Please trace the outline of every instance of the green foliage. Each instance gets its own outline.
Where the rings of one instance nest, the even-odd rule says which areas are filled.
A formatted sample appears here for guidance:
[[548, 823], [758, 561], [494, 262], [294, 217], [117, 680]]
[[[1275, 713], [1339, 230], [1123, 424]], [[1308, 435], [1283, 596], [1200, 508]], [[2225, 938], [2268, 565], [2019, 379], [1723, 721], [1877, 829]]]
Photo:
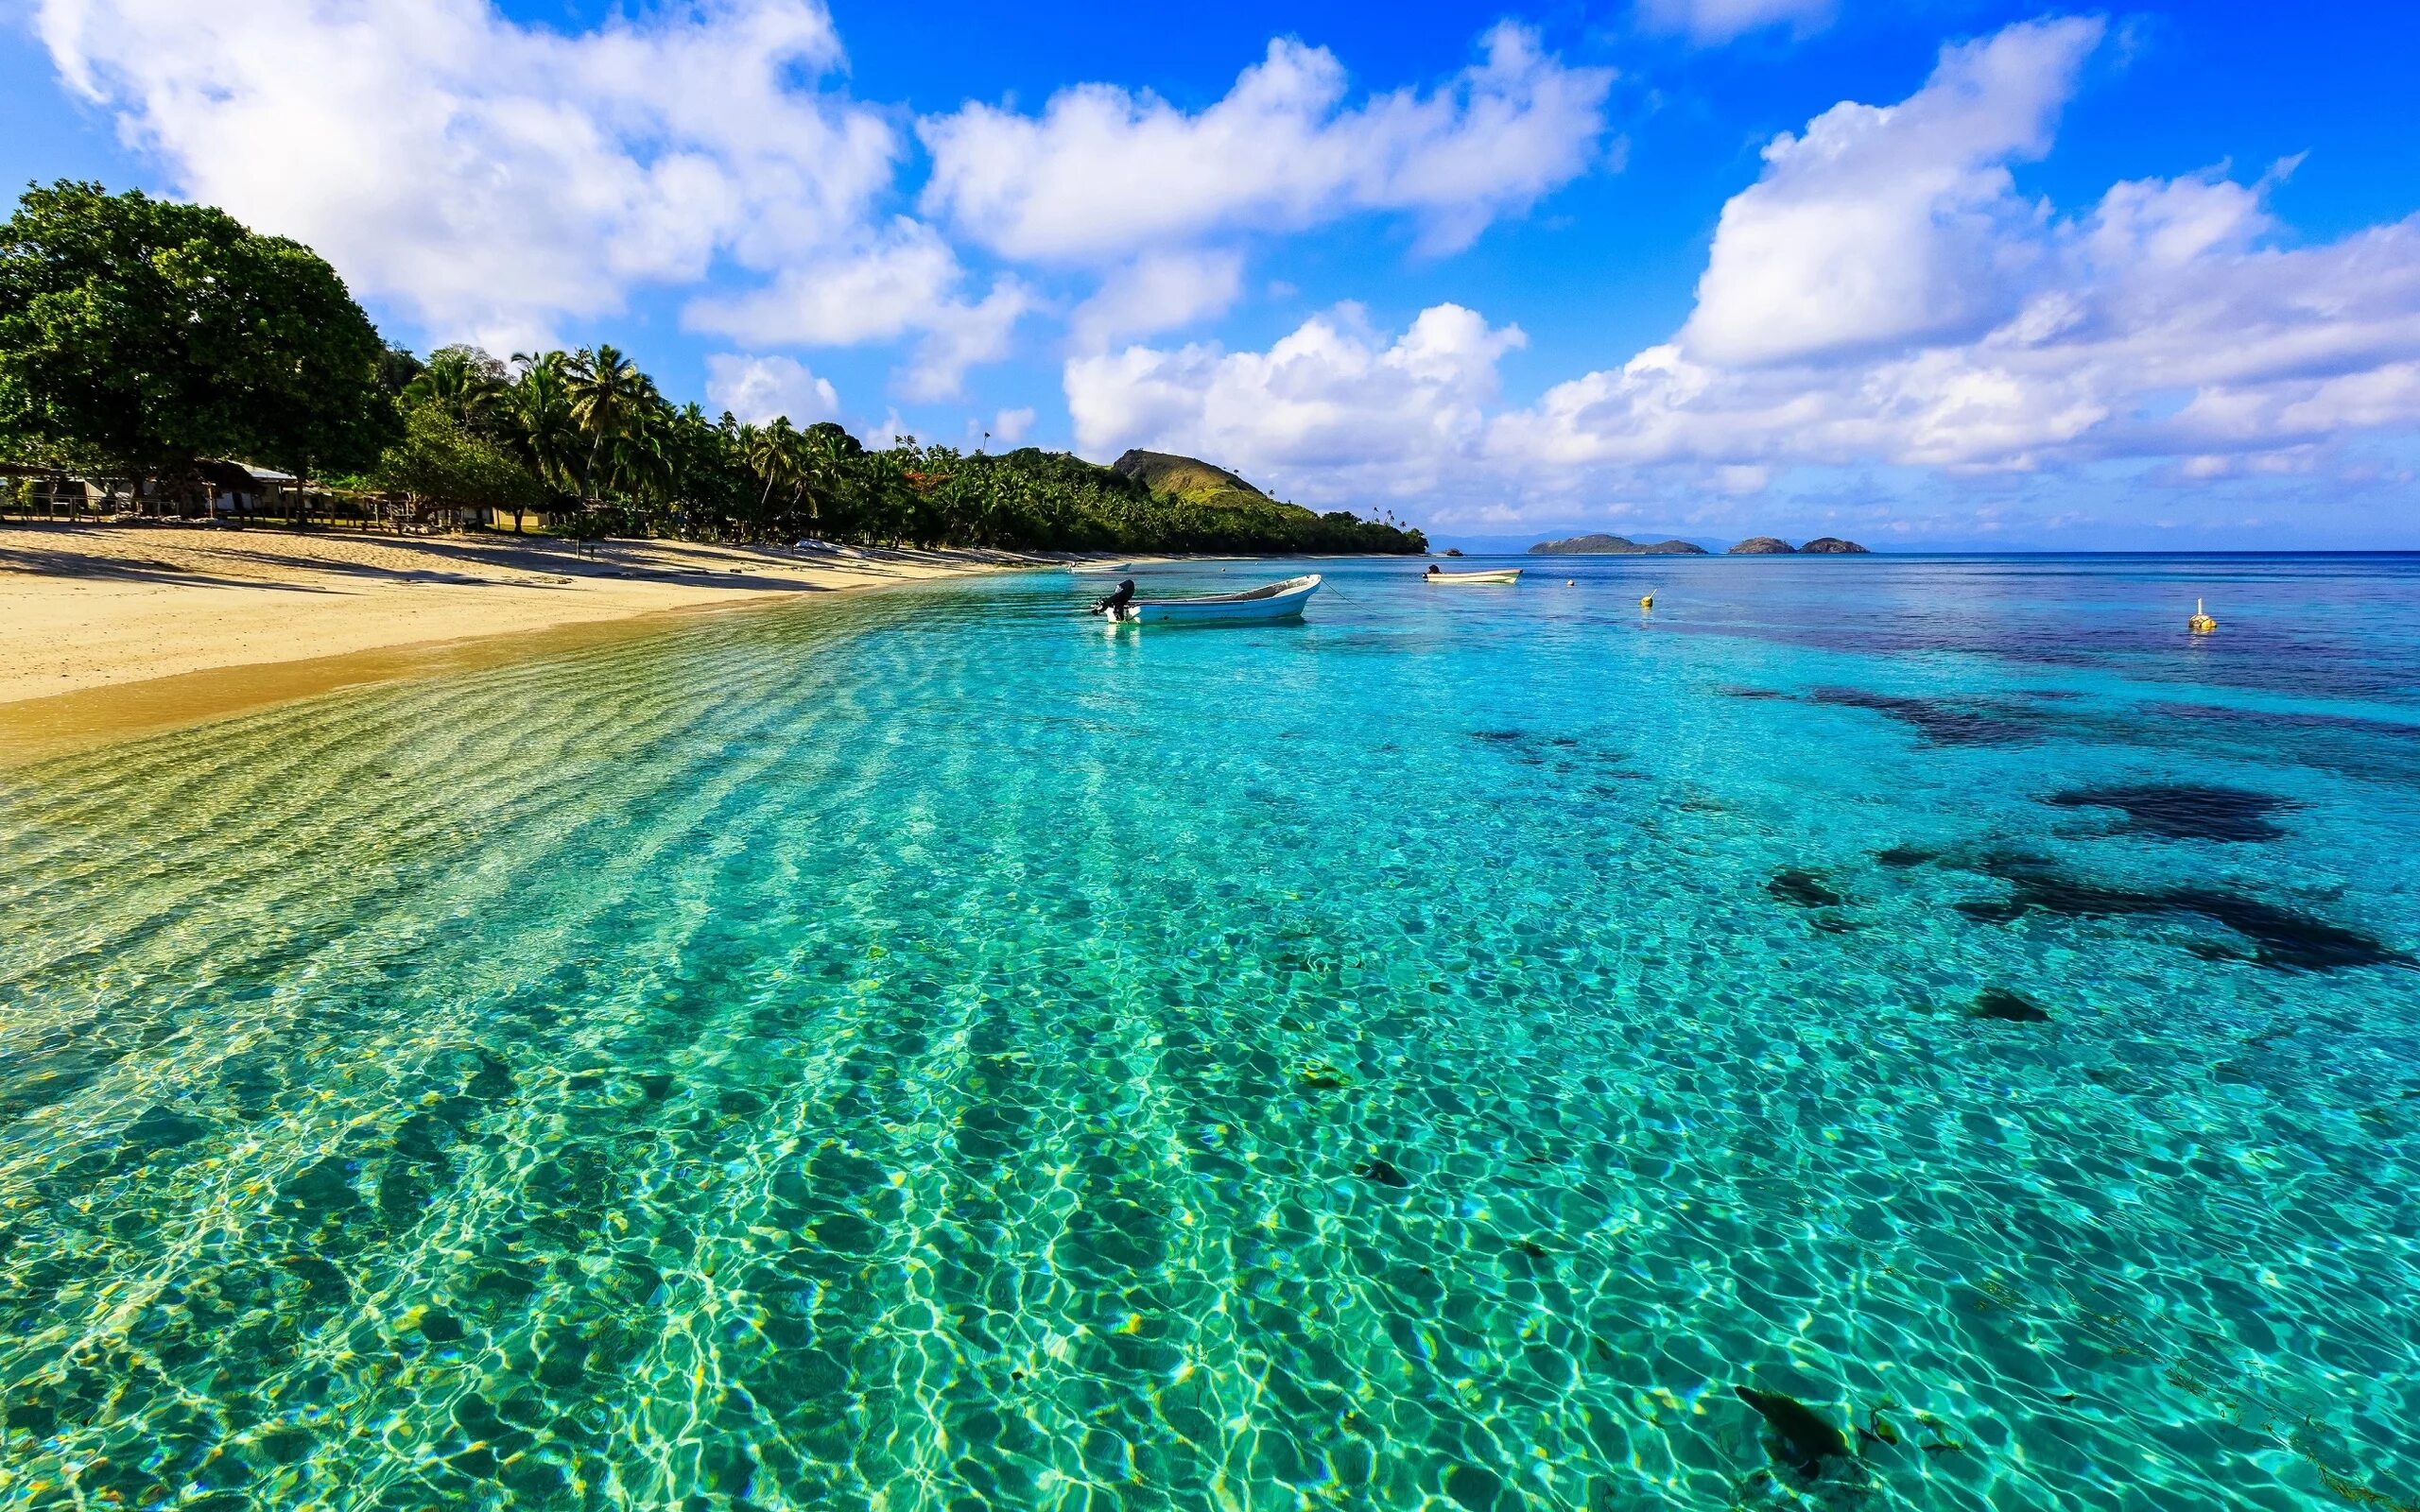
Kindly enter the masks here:
[[223, 212], [63, 181], [26, 191], [15, 215], [0, 226], [0, 430], [36, 445], [88, 452], [125, 475], [176, 481], [203, 457], [234, 456], [301, 472], [366, 463], [393, 434], [393, 408], [378, 384], [389, 352], [333, 269], [307, 249], [285, 239], [253, 234]]
[[427, 500], [523, 512], [544, 502], [544, 490], [533, 473], [503, 445], [468, 428], [443, 404], [431, 402], [410, 411], [402, 438], [383, 455], [370, 479], [373, 487]]
[[201, 457], [236, 456], [325, 478], [368, 466], [365, 485], [436, 504], [564, 513], [581, 533], [670, 534], [743, 541], [813, 536], [867, 541], [1117, 551], [1398, 552], [1426, 549], [1418, 533], [1273, 501], [1233, 473], [1189, 458], [1133, 452], [1113, 469], [1037, 449], [973, 455], [903, 437], [873, 452], [835, 423], [749, 425], [668, 403], [647, 374], [613, 346], [515, 354], [509, 365], [472, 346], [442, 347], [424, 361], [382, 342], [327, 265], [295, 243], [254, 235], [220, 212], [64, 183], [30, 192], [0, 233], [0, 447], [27, 456], [92, 458], [130, 474], [174, 480]]

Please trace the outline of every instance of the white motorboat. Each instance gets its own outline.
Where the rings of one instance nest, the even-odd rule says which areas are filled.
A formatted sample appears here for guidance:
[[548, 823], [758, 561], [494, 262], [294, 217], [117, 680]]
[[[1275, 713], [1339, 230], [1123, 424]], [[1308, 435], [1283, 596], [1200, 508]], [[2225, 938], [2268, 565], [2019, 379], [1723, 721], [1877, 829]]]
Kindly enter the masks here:
[[1432, 584], [1466, 585], [1509, 584], [1517, 582], [1523, 569], [1495, 569], [1459, 573], [1447, 573], [1431, 568], [1424, 576], [1424, 581]]
[[1170, 599], [1138, 599], [1111, 610], [1113, 619], [1121, 624], [1236, 624], [1270, 622], [1300, 617], [1308, 599], [1319, 590], [1322, 578], [1316, 573], [1235, 593]]

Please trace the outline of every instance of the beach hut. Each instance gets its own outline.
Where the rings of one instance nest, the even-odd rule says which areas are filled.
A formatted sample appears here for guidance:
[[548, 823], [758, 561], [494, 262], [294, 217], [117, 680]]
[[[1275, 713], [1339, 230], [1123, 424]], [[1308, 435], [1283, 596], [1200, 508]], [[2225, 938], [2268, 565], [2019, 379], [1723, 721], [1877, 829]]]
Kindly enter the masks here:
[[11, 511], [46, 517], [75, 519], [92, 515], [107, 515], [128, 507], [135, 494], [133, 485], [123, 479], [83, 477], [39, 465], [0, 463], [0, 494], [5, 494], [7, 507]]
[[257, 464], [230, 459], [210, 459], [197, 465], [197, 474], [210, 489], [210, 507], [213, 514], [251, 515], [281, 512], [300, 492], [297, 476]]

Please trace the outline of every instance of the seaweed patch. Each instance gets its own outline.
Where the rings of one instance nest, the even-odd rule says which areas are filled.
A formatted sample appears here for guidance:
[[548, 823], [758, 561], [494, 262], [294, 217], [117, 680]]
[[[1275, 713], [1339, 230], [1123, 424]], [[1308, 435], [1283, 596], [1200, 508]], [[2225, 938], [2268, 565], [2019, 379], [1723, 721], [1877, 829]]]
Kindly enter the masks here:
[[1998, 711], [1983, 705], [1882, 694], [1861, 689], [1818, 688], [1809, 696], [1818, 705], [1858, 708], [1879, 713], [1912, 727], [1927, 743], [1945, 746], [2014, 745], [2039, 738], [2033, 721], [2021, 714]]
[[2063, 808], [2100, 807], [2120, 809], [2128, 816], [2123, 831], [2169, 839], [2199, 839], [2225, 843], [2267, 841], [2283, 837], [2288, 833], [2267, 817], [2272, 814], [2301, 807], [2290, 799], [2230, 787], [2194, 784], [2139, 783], [2080, 787], [2049, 795], [2042, 801]]
[[2012, 1022], [2035, 1023], [2049, 1022], [2050, 1015], [2035, 1003], [2014, 990], [1989, 986], [1979, 994], [1969, 1011], [1973, 1017]]
[[1400, 1190], [1411, 1186], [1410, 1178], [1386, 1160], [1374, 1158], [1369, 1160], [1357, 1163], [1353, 1168], [1354, 1175], [1380, 1185]]
[[1765, 885], [1768, 893], [1779, 901], [1805, 908], [1823, 908], [1839, 906], [1846, 900], [1827, 885], [1821, 874], [1801, 868], [1782, 868], [1774, 873]]
[[2142, 889], [2108, 887], [2078, 879], [2035, 857], [1998, 853], [1984, 857], [1975, 868], [2011, 885], [2010, 899], [1962, 902], [1953, 904], [1961, 913], [1985, 922], [2005, 923], [2033, 909], [2055, 917], [2087, 919], [2142, 916], [2196, 916], [2233, 931], [2253, 945], [2255, 964], [2277, 970], [2321, 971], [2378, 965], [2415, 966], [2414, 958], [2371, 936], [2277, 904], [2208, 886]]
[[1849, 1441], [1840, 1429], [1821, 1414], [1788, 1395], [1735, 1385], [1735, 1394], [1762, 1418], [1772, 1435], [1774, 1458], [1803, 1479], [1814, 1479], [1831, 1460], [1850, 1458]]
[[1939, 852], [1920, 847], [1906, 845], [1897, 845], [1874, 852], [1873, 859], [1879, 865], [1893, 868], [1905, 869], [1924, 865], [1939, 858]]

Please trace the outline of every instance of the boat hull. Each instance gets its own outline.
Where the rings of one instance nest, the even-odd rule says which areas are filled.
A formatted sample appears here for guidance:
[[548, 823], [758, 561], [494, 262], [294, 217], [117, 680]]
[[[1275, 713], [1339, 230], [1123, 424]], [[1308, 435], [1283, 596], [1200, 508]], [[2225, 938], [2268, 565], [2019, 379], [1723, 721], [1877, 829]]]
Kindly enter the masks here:
[[1254, 591], [1250, 593], [1187, 599], [1138, 600], [1115, 611], [1116, 622], [1123, 624], [1230, 625], [1279, 621], [1300, 617], [1310, 597], [1320, 590], [1322, 578], [1314, 575], [1271, 585], [1275, 592]]
[[1439, 573], [1424, 575], [1424, 581], [1433, 585], [1503, 585], [1517, 582], [1523, 569], [1503, 569], [1463, 573]]

